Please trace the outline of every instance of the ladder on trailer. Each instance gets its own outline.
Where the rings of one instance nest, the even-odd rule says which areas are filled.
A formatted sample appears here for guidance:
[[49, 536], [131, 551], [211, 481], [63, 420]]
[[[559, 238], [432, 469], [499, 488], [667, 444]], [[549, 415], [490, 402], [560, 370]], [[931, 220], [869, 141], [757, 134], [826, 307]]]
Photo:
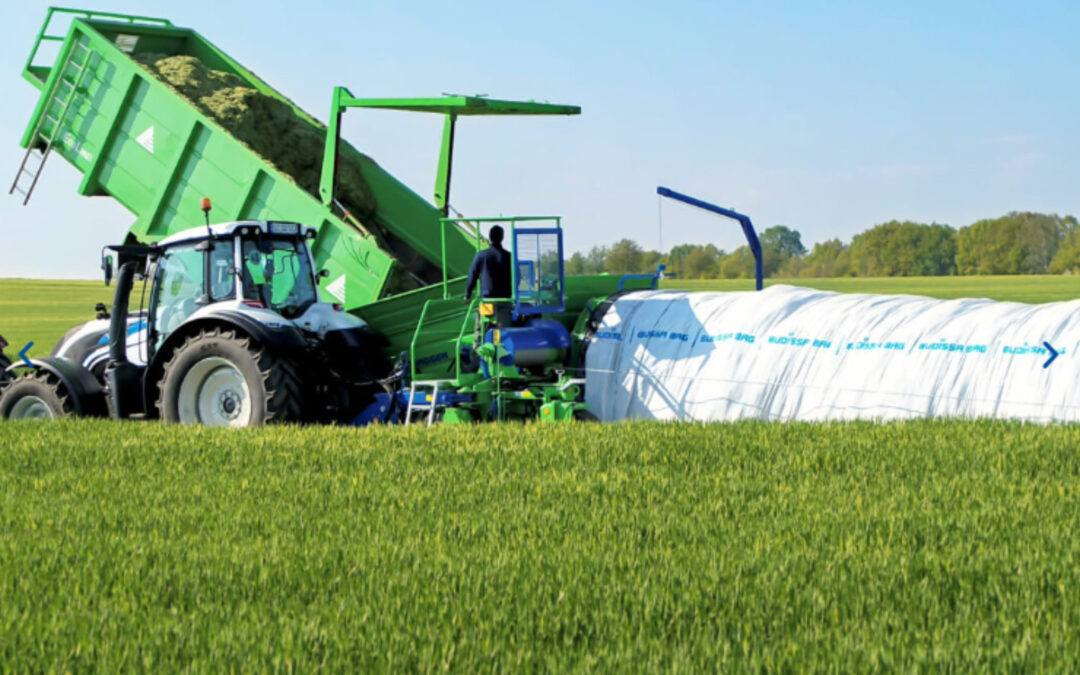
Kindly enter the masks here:
[[[91, 69], [91, 63], [99, 55], [82, 42], [75, 42], [59, 71], [57, 79], [43, 108], [30, 140], [29, 145], [8, 194], [18, 193], [24, 197], [23, 205], [27, 204], [48, 158], [58, 138], [82, 83], [86, 75]], [[59, 116], [54, 117], [49, 113], [57, 102], [61, 103]], [[78, 68], [72, 80], [68, 78], [67, 71], [72, 64]], [[46, 123], [51, 124], [51, 129], [47, 134], [45, 128]], [[24, 182], [29, 180], [29, 185], [23, 189]], [[32, 157], [37, 158], [35, 163], [30, 162]], [[40, 142], [44, 142], [44, 147], [39, 149]]]

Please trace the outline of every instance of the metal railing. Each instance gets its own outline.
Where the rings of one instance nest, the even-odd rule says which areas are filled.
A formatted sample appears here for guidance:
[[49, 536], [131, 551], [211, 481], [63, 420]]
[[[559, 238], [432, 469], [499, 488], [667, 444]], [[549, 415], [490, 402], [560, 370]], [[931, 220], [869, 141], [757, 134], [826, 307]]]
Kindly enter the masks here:
[[70, 15], [74, 18], [111, 21], [123, 25], [140, 25], [169, 27], [173, 25], [168, 19], [145, 16], [57, 7], [52, 7], [47, 10], [47, 15], [37, 36], [29, 56], [25, 63], [23, 72], [24, 78], [34, 83], [44, 83], [46, 78], [39, 78], [33, 69], [50, 70], [55, 65], [56, 61], [47, 66], [41, 65], [34, 66], [34, 61], [43, 42], [64, 42], [67, 38], [67, 34], [70, 30], [70, 26], [64, 26], [64, 34], [50, 33], [49, 28], [55, 15]]
[[[443, 302], [444, 300], [429, 300], [425, 302], [410, 344], [409, 356], [410, 380], [414, 382], [417, 378], [416, 357], [416, 345], [423, 329], [424, 322], [427, 317], [429, 309], [434, 302]], [[459, 349], [470, 317], [474, 316], [477, 306], [481, 300], [478, 296], [472, 300], [464, 314], [460, 330], [453, 346], [454, 351]], [[455, 382], [460, 382], [461, 375], [460, 368], [460, 355], [455, 353], [450, 355], [455, 365]]]
[[[440, 218], [441, 259], [443, 298], [449, 299], [448, 274], [446, 262], [446, 234], [448, 225], [457, 226], [468, 234], [472, 234], [463, 226], [467, 223], [475, 230], [475, 249], [478, 253], [487, 240], [482, 236], [481, 224], [508, 224], [510, 231], [506, 234], [512, 238], [516, 223], [549, 221], [554, 223], [555, 228], [561, 229], [561, 216], [512, 216], [510, 217], [486, 217], [480, 218], [450, 217]], [[516, 265], [513, 273], [516, 278]]]

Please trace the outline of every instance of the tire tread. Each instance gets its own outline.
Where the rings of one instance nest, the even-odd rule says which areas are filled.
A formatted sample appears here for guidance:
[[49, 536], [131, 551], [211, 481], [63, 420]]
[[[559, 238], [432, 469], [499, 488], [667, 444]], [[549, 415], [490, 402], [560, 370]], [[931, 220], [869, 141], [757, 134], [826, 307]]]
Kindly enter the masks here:
[[[54, 397], [60, 410], [60, 417], [66, 417], [74, 415], [74, 405], [68, 393], [59, 378], [49, 372], [36, 368], [29, 372], [21, 374], [5, 382], [0, 385], [0, 413], [6, 407], [5, 400], [11, 390], [28, 387], [32, 390], [37, 389], [34, 395], [44, 395]], [[34, 383], [28, 385], [28, 381]]]
[[189, 336], [175, 348], [161, 369], [161, 376], [156, 385], [157, 390], [156, 405], [160, 418], [166, 420], [171, 418], [165, 411], [164, 395], [166, 382], [181, 356], [189, 350], [198, 348], [207, 341], [230, 341], [246, 352], [261, 375], [265, 403], [259, 423], [279, 423], [304, 421], [302, 383], [295, 361], [281, 354], [276, 354], [266, 346], [254, 346], [250, 337], [238, 335], [235, 330], [216, 328], [211, 330], [202, 330]]

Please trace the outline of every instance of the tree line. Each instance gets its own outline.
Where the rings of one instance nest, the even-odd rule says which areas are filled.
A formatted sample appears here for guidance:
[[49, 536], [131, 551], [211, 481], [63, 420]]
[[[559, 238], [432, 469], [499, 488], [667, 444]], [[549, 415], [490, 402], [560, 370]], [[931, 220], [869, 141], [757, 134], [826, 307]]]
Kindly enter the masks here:
[[[1027, 212], [1013, 212], [999, 218], [982, 220], [958, 229], [943, 224], [892, 221], [875, 226], [853, 237], [848, 244], [837, 238], [817, 243], [808, 252], [798, 231], [779, 224], [758, 234], [763, 254], [763, 272], [766, 277], [797, 278], [863, 276], [922, 276], [1016, 274], [1056, 274], [1080, 272], [1080, 224], [1075, 217]], [[575, 252], [566, 262], [566, 274], [631, 273], [653, 272], [660, 263], [683, 279], [754, 278], [754, 256], [745, 244], [728, 253], [711, 244], [682, 244], [665, 253], [645, 249], [634, 241], [624, 238], [609, 246], [595, 246], [587, 252]]]

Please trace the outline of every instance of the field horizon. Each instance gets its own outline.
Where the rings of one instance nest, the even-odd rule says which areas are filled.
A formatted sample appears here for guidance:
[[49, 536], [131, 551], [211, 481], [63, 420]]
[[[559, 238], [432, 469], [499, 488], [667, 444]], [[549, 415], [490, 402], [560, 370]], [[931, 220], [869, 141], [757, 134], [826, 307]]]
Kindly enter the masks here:
[[[70, 327], [94, 318], [93, 306], [100, 301], [111, 307], [114, 287], [106, 287], [101, 280], [70, 280], [11, 278], [0, 278], [0, 335], [5, 336], [16, 351], [32, 339], [35, 343], [32, 355], [45, 355]], [[1001, 301], [1040, 303], [1080, 299], [1080, 277], [1068, 275], [986, 276], [781, 279], [766, 279], [765, 287], [786, 284], [839, 292], [925, 295], [938, 298], [983, 297]], [[698, 291], [753, 291], [753, 280], [744, 279], [728, 280], [722, 279], [702, 280], [666, 279], [660, 284], [663, 289]]]

